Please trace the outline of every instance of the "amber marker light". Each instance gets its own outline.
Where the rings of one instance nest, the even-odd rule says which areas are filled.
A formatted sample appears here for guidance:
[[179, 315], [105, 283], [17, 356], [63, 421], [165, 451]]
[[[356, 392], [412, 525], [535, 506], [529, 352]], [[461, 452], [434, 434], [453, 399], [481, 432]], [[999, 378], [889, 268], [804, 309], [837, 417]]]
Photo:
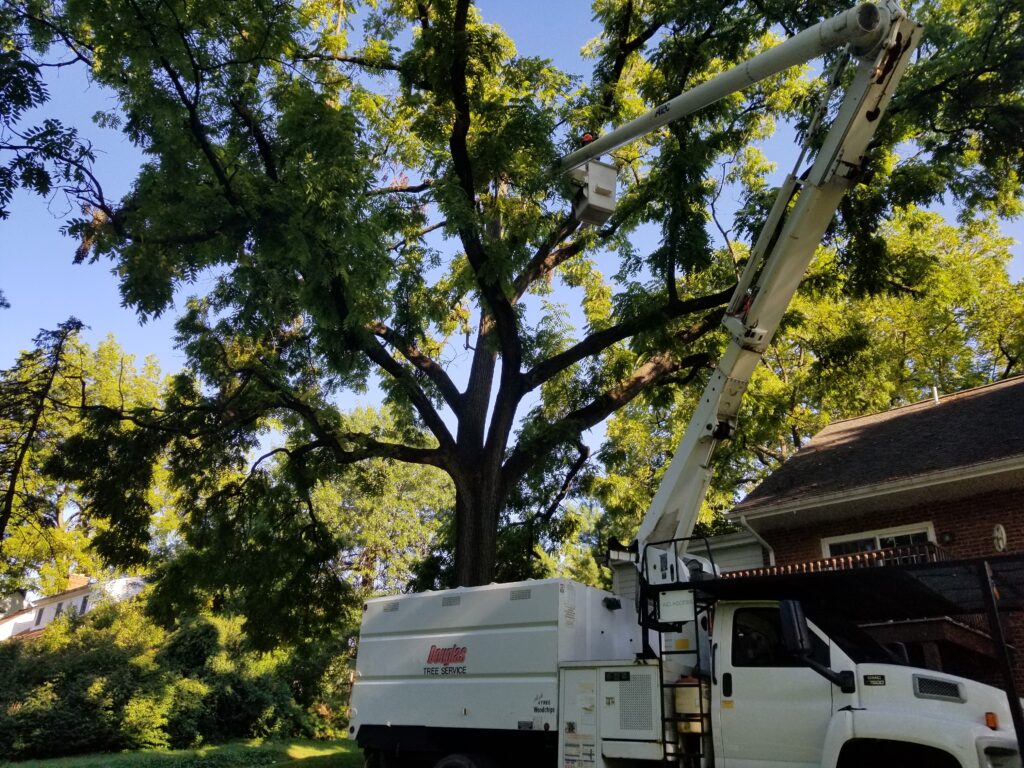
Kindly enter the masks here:
[[997, 714], [994, 712], [985, 712], [985, 722], [986, 726], [993, 730], [997, 730], [999, 727], [999, 722]]

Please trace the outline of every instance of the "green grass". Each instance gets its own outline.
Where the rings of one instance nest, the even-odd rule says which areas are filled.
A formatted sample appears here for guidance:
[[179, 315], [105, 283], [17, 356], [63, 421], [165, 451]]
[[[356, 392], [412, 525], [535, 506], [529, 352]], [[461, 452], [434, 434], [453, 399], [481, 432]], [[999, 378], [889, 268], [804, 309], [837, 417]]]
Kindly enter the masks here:
[[6, 762], [0, 761], [0, 766], [11, 768], [246, 768], [252, 766], [286, 766], [290, 768], [362, 768], [362, 758], [354, 742], [289, 740], [285, 741], [249, 741], [207, 746], [186, 750], [148, 750], [133, 752], [89, 755], [65, 758]]

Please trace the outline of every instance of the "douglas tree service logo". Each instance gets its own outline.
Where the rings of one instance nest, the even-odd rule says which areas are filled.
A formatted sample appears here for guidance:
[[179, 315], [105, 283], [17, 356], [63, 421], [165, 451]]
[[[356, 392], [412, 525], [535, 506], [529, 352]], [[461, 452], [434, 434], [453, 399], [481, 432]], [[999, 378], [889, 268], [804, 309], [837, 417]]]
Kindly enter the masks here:
[[455, 644], [449, 647], [438, 647], [432, 644], [427, 655], [426, 664], [423, 669], [423, 674], [429, 676], [457, 676], [466, 674], [466, 668], [465, 664], [467, 653], [467, 647]]

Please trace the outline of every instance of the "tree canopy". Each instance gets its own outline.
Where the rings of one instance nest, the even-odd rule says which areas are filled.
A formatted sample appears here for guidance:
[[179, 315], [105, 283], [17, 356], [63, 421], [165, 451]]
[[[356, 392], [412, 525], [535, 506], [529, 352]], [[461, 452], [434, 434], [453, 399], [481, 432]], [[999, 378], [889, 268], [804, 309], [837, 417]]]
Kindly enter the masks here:
[[[395, 1], [364, 4], [235, 0], [188, 3], [177, 0], [33, 0], [4, 6], [10, 50], [73, 51], [117, 97], [118, 108], [98, 118], [122, 129], [147, 157], [128, 195], [116, 201], [88, 189], [88, 210], [68, 226], [81, 239], [78, 260], [113, 260], [125, 301], [144, 317], [165, 312], [178, 289], [196, 291], [176, 326], [188, 368], [173, 380], [160, 407], [97, 411], [90, 439], [73, 444], [68, 457], [120, 536], [112, 552], [129, 561], [146, 550], [153, 462], [164, 450], [189, 507], [196, 542], [262, 519], [289, 520], [291, 540], [305, 543], [304, 569], [336, 556], [310, 502], [319, 480], [358, 462], [386, 459], [437, 468], [454, 486], [453, 564], [438, 580], [465, 585], [490, 581], [496, 571], [500, 528], [546, 517], [587, 459], [580, 435], [643, 395], [669, 399], [681, 384], [702, 382], [721, 342], [715, 329], [750, 240], [770, 202], [769, 163], [757, 146], [784, 120], [803, 127], [825, 84], [804, 68], [777, 76], [612, 153], [620, 170], [620, 208], [603, 228], [583, 228], [571, 215], [570, 188], [554, 164], [582, 132], [627, 120], [842, 7], [837, 3], [597, 0], [592, 10], [604, 30], [588, 47], [595, 74], [587, 84], [558, 70], [547, 60], [518, 55], [514, 43], [468, 0]], [[915, 290], [931, 270], [914, 248], [891, 247], [885, 233], [914, 205], [952, 202], [966, 218], [1020, 214], [1024, 118], [1022, 13], [1006, 4], [934, 0], [912, 8], [927, 37], [869, 152], [873, 177], [846, 198], [829, 235], [817, 282], [852, 295]], [[378, 431], [341, 416], [337, 393], [377, 385], [383, 390], [395, 428]], [[266, 435], [279, 435], [278, 476], [252, 468], [252, 456]], [[745, 201], [735, 215], [719, 203], [727, 186]], [[644, 227], [658, 232], [656, 246], [640, 249]], [[597, 263], [611, 256], [615, 274], [603, 275]]]
[[[91, 507], [91, 498], [76, 483], [56, 478], [51, 467], [60, 460], [62, 444], [86, 427], [85, 414], [89, 409], [149, 406], [156, 402], [161, 384], [159, 369], [151, 358], [139, 369], [111, 337], [92, 350], [78, 337], [83, 324], [73, 317], [53, 330], [39, 333], [33, 349], [22, 353], [12, 367], [0, 372], [0, 544], [0, 594], [16, 588], [30, 588], [52, 594], [65, 588], [70, 574], [100, 576], [106, 569], [92, 546], [94, 539], [100, 552], [111, 535], [103, 516]], [[155, 512], [160, 511], [166, 517], [147, 521], [155, 532], [174, 527], [174, 521], [166, 519], [167, 508], [157, 497], [159, 490], [156, 484], [147, 494]]]

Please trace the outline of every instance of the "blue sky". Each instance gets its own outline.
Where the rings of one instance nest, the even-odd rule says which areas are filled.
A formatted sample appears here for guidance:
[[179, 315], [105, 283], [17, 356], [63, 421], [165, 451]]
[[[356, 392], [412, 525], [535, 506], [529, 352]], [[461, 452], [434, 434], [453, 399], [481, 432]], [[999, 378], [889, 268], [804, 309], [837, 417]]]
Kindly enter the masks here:
[[[71, 262], [77, 243], [60, 235], [59, 228], [69, 211], [62, 198], [49, 201], [21, 193], [13, 202], [11, 219], [0, 223], [0, 288], [13, 306], [0, 312], [0, 368], [11, 366], [19, 350], [29, 347], [32, 339], [41, 328], [52, 328], [73, 314], [90, 327], [85, 339], [94, 344], [111, 333], [129, 353], [140, 357], [155, 354], [166, 372], [179, 370], [185, 357], [173, 347], [173, 313], [142, 324], [132, 310], [123, 307], [109, 262], [75, 266]], [[507, 30], [522, 54], [549, 57], [562, 69], [589, 77], [591, 67], [579, 57], [579, 49], [598, 32], [587, 1], [580, 0], [480, 0], [484, 18], [499, 23]], [[115, 106], [110, 94], [90, 84], [76, 67], [52, 71], [50, 78], [51, 102], [47, 111], [76, 126], [93, 142], [98, 153], [97, 170], [109, 198], [116, 199], [129, 188], [140, 156], [117, 131], [98, 129], [89, 119], [95, 112]], [[1012, 272], [1016, 280], [1024, 274], [1024, 250], [1018, 242]], [[784, 132], [773, 142], [780, 153], [789, 154], [793, 139]], [[1006, 225], [1005, 232], [1024, 241], [1024, 227], [1020, 221]], [[203, 292], [202, 284], [185, 289], [184, 295]], [[769, 146], [771, 159], [781, 159]]]

